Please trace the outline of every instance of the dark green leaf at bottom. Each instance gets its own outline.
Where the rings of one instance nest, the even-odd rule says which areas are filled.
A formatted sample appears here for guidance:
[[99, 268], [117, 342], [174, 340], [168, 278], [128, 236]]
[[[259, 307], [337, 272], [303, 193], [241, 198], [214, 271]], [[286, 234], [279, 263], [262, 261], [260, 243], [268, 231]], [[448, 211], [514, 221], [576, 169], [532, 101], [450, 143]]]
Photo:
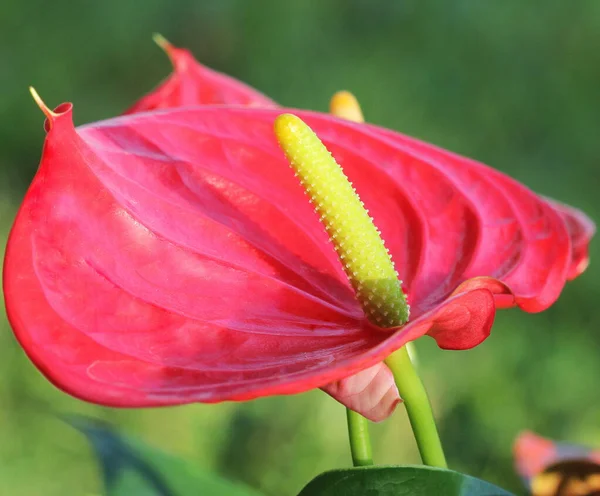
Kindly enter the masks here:
[[371, 466], [329, 471], [314, 478], [297, 496], [433, 496], [512, 496], [510, 493], [487, 482], [454, 471], [424, 466]]

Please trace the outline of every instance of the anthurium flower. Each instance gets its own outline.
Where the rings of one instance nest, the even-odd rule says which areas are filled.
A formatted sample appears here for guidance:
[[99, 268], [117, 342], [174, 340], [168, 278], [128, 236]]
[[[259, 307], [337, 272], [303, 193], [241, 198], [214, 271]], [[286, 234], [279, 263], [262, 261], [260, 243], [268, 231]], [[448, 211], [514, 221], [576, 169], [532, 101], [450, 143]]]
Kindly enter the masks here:
[[515, 464], [517, 472], [523, 479], [533, 496], [558, 496], [562, 495], [575, 496], [579, 495], [583, 496], [597, 494], [600, 490], [600, 451], [584, 446], [552, 441], [531, 432], [522, 432], [515, 441], [514, 450]]
[[515, 181], [483, 165], [382, 128], [348, 122], [320, 113], [295, 112], [319, 135], [349, 177], [377, 225], [400, 274], [411, 308], [411, 318], [404, 326], [383, 330], [369, 323], [357, 301], [326, 234], [273, 137], [273, 123], [282, 110], [241, 107], [205, 106], [139, 113], [74, 129], [70, 103], [51, 111], [40, 104], [47, 115], [47, 135], [40, 166], [17, 216], [7, 245], [3, 284], [8, 316], [19, 342], [39, 369], [60, 388], [82, 399], [111, 406], [143, 406], [250, 399], [266, 395], [296, 393], [327, 385], [377, 366], [393, 351], [427, 333], [444, 349], [469, 349], [488, 337], [497, 306], [518, 306], [527, 311], [541, 311], [556, 301], [572, 268], [572, 241], [564, 220], [551, 205]]
[[[165, 50], [171, 59], [174, 69], [173, 74], [152, 93], [144, 97], [131, 108], [129, 112], [147, 111], [159, 108], [170, 108], [218, 103], [231, 105], [246, 104], [256, 106], [277, 107], [272, 100], [264, 101], [264, 96], [251, 88], [222, 75], [215, 78], [213, 72], [197, 62], [189, 51], [176, 48], [160, 36], [157, 41]], [[380, 419], [390, 414], [400, 399], [391, 374], [382, 362], [359, 373], [327, 385], [324, 389], [341, 402], [373, 419]], [[545, 199], [562, 218], [571, 239], [571, 260], [566, 277], [571, 280], [581, 274], [589, 264], [588, 245], [595, 231], [595, 225], [581, 211], [549, 199]], [[400, 145], [416, 151], [418, 159], [436, 162], [438, 166], [445, 167], [454, 162], [466, 164], [464, 158], [419, 142], [411, 138], [393, 133], [386, 137], [393, 141], [399, 141]], [[496, 304], [500, 306], [510, 306], [514, 304], [512, 297], [501, 297], [496, 295]], [[402, 229], [408, 226], [399, 218], [397, 228]], [[479, 276], [488, 276], [487, 268], [482, 267]], [[480, 168], [481, 164], [471, 162], [471, 167]], [[513, 214], [509, 213], [507, 219], [509, 225]], [[498, 258], [494, 263], [507, 263]], [[498, 241], [502, 247], [503, 241], [501, 235]], [[378, 134], [386, 133], [381, 129], [377, 129]], [[482, 194], [477, 201], [485, 201]], [[230, 87], [235, 87], [236, 92], [231, 92]], [[504, 248], [500, 248], [497, 253], [503, 253]]]

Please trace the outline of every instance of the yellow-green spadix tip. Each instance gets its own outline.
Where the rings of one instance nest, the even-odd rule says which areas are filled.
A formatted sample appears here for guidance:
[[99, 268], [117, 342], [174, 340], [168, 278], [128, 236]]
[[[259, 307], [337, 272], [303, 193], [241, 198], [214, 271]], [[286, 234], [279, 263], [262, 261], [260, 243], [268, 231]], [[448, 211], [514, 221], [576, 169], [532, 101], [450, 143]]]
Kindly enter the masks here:
[[275, 119], [274, 127], [276, 138], [315, 208], [343, 265], [344, 270], [369, 321], [380, 327], [395, 327], [405, 323], [409, 316], [409, 308], [391, 258], [378, 231], [363, 204], [341, 168], [313, 131], [297, 116], [290, 114], [282, 114]]

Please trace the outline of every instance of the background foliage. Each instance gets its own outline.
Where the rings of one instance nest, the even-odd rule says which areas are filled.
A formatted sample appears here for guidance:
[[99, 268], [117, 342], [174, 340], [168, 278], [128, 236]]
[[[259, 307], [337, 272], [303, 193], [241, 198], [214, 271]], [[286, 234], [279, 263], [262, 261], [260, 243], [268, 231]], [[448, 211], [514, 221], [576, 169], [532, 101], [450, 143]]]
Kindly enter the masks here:
[[[563, 0], [486, 2], [478, 0], [306, 0], [122, 1], [3, 1], [0, 23], [0, 236], [4, 240], [26, 187], [35, 172], [43, 143], [42, 115], [30, 99], [26, 87], [32, 83], [50, 106], [72, 100], [77, 124], [112, 117], [149, 89], [170, 71], [168, 60], [150, 40], [156, 30], [178, 45], [192, 48], [200, 61], [250, 83], [285, 105], [325, 110], [331, 93], [345, 87], [358, 95], [368, 120], [414, 135], [495, 166], [542, 193], [583, 208], [596, 220], [600, 219], [598, 136], [600, 125], [600, 2], [593, 0]], [[318, 391], [294, 397], [270, 398], [244, 404], [200, 405], [149, 410], [113, 410], [84, 404], [52, 388], [25, 358], [0, 311], [0, 494], [51, 495], [99, 493], [101, 487], [88, 445], [80, 435], [52, 417], [52, 412], [79, 412], [106, 419], [154, 444], [190, 458], [197, 464], [253, 486], [271, 495], [292, 495], [321, 470], [350, 465], [343, 408]], [[541, 315], [525, 315], [515, 311], [501, 312], [490, 340], [470, 352], [441, 352], [427, 338], [418, 343], [423, 374], [433, 399], [451, 467], [516, 490], [521, 486], [512, 472], [511, 443], [518, 430], [532, 428], [547, 436], [600, 445], [600, 399], [596, 382], [600, 376], [600, 315], [597, 302], [600, 286], [597, 242], [592, 248], [592, 266], [582, 278], [568, 285], [557, 305]], [[401, 407], [393, 420], [373, 427], [376, 462], [390, 463], [419, 461]]]

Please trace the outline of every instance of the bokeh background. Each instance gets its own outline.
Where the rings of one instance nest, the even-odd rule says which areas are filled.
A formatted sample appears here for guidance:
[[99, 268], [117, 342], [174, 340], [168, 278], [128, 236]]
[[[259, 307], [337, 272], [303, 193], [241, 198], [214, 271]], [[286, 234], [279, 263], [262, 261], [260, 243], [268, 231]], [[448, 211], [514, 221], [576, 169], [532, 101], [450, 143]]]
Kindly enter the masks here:
[[[285, 105], [325, 110], [332, 92], [345, 88], [357, 94], [368, 120], [413, 135], [493, 165], [536, 190], [584, 209], [592, 218], [600, 219], [600, 49], [600, 2], [594, 0], [492, 1], [470, 0], [308, 0], [122, 1], [4, 0], [0, 20], [0, 244], [1, 250], [21, 199], [36, 170], [44, 137], [43, 117], [26, 90], [32, 83], [50, 106], [72, 100], [77, 124], [115, 116], [170, 72], [168, 59], [150, 40], [156, 30], [178, 45], [191, 48], [201, 62], [248, 82]], [[56, 412], [78, 412], [105, 419], [157, 446], [192, 459], [199, 465], [262, 490], [266, 495], [292, 495], [321, 470], [349, 465], [344, 409], [318, 390], [301, 396], [269, 398], [243, 404], [200, 405], [148, 410], [115, 410], [89, 405], [62, 394], [42, 378], [21, 352], [0, 310], [0, 494], [23, 495], [99, 494], [102, 486], [90, 449], [82, 437], [54, 418]], [[597, 243], [592, 246], [592, 264], [587, 273], [567, 286], [559, 302], [539, 316], [512, 311], [500, 312], [492, 336], [475, 351], [443, 353], [426, 337], [418, 343], [422, 374], [432, 397], [451, 467], [522, 492], [512, 468], [511, 443], [521, 429], [533, 429], [547, 436], [600, 446], [600, 263]], [[392, 419], [371, 429], [377, 463], [419, 462], [402, 407]]]

